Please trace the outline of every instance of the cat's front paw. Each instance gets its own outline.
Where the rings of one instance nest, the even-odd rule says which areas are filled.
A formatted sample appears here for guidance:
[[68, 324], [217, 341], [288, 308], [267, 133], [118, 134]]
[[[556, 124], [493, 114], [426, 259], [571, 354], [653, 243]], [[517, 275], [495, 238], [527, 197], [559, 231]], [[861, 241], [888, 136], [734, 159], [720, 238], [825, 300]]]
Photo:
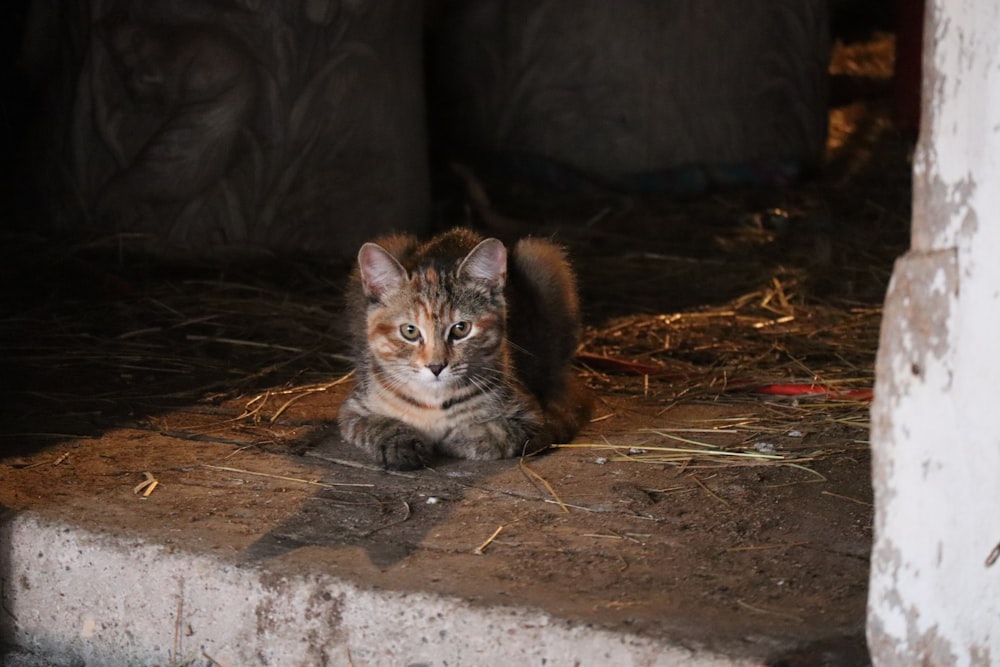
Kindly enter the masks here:
[[420, 437], [412, 433], [401, 431], [385, 438], [378, 446], [379, 461], [386, 469], [395, 470], [410, 470], [423, 467], [429, 457], [429, 448]]
[[388, 469], [403, 470], [422, 467], [429, 458], [433, 448], [432, 444], [427, 442], [421, 434], [406, 424], [393, 418], [371, 413], [352, 395], [342, 407], [338, 417], [339, 429], [344, 440], [358, 447], [371, 459]]

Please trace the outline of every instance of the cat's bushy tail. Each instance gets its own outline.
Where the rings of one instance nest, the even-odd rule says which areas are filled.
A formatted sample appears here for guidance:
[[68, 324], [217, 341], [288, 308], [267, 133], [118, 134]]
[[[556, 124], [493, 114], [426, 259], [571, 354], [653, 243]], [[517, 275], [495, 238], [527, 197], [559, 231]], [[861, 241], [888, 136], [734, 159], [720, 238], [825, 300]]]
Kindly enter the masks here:
[[557, 399], [544, 406], [545, 424], [551, 435], [551, 443], [560, 444], [570, 442], [591, 417], [593, 406], [593, 394], [580, 378], [570, 371], [566, 373], [565, 390], [559, 395]]

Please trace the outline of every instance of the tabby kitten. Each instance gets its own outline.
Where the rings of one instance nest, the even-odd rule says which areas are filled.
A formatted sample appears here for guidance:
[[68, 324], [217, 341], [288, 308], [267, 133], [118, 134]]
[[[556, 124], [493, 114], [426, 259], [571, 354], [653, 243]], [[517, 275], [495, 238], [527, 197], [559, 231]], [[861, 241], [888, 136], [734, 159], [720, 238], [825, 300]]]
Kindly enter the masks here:
[[579, 340], [580, 318], [573, 274], [560, 248], [542, 239], [521, 239], [509, 254], [499, 239], [483, 239], [469, 230], [454, 229], [421, 245], [413, 236], [391, 236], [361, 247], [348, 301], [348, 325], [352, 331], [357, 384], [340, 411], [338, 420], [342, 436], [387, 468], [408, 469], [422, 465], [434, 455], [483, 460], [512, 457], [546, 448], [553, 442], [570, 440], [590, 413], [587, 393], [569, 368]]

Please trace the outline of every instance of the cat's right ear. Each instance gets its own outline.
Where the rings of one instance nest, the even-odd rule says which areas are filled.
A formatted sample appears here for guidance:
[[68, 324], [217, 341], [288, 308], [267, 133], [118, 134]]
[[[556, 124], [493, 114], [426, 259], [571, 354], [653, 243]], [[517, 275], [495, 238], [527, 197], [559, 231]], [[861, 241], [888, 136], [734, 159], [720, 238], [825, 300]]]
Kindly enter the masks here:
[[488, 238], [480, 243], [468, 254], [459, 267], [458, 272], [461, 276], [483, 281], [495, 289], [502, 289], [505, 283], [507, 268], [507, 254], [506, 249], [502, 242], [495, 238]]
[[387, 251], [379, 245], [370, 242], [364, 244], [361, 248], [358, 255], [358, 263], [363, 287], [366, 295], [370, 298], [380, 301], [386, 296], [400, 289], [407, 280], [407, 273], [403, 266]]

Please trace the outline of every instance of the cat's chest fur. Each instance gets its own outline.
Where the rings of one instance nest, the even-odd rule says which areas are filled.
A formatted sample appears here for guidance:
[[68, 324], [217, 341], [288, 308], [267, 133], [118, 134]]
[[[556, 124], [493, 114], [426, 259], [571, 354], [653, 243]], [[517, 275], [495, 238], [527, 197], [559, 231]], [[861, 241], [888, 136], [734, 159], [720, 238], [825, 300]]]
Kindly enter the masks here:
[[480, 391], [473, 385], [462, 387], [447, 386], [442, 383], [429, 380], [411, 387], [387, 387], [376, 379], [366, 392], [366, 405], [374, 413], [393, 416], [418, 430], [432, 440], [439, 441], [447, 437], [454, 429], [464, 427], [471, 421], [492, 418], [497, 412], [495, 405], [484, 405], [492, 400], [492, 394]]
[[502, 458], [548, 446], [554, 439], [571, 438], [584, 414], [569, 368], [579, 337], [579, 320], [573, 276], [560, 248], [541, 240], [521, 240], [510, 253], [497, 239], [483, 239], [468, 230], [453, 230], [422, 244], [410, 236], [389, 237], [362, 247], [349, 294], [349, 317], [358, 382], [338, 417], [343, 436], [388, 467], [414, 467], [435, 454], [477, 459]]

